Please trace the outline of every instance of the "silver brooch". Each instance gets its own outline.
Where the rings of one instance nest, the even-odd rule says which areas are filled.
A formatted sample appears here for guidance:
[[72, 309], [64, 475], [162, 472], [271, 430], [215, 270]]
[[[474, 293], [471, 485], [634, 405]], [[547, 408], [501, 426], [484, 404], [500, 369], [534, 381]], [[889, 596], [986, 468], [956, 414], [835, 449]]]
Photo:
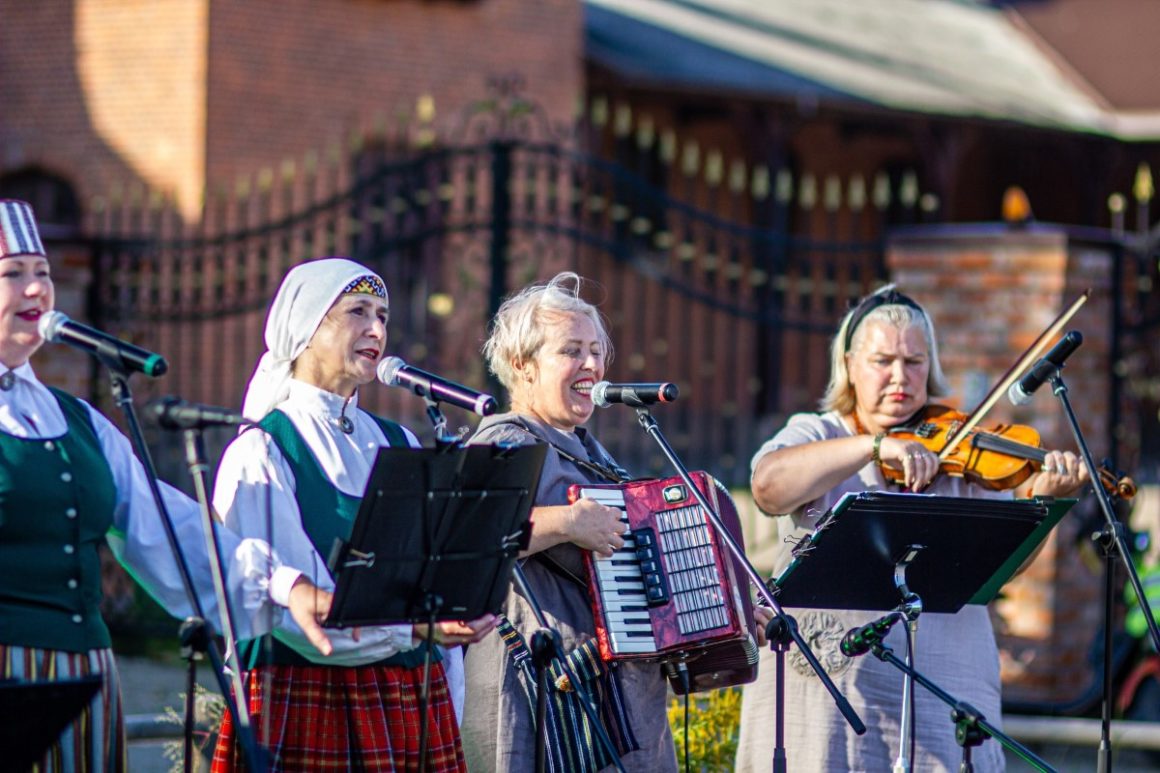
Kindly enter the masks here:
[[339, 430], [345, 434], [349, 435], [354, 432], [354, 425], [352, 420], [346, 416], [345, 411], [350, 404], [353, 397], [353, 395], [345, 400], [339, 417], [333, 420]]
[[15, 386], [16, 381], [16, 377], [13, 371], [9, 370], [2, 375], [0, 375], [0, 390], [9, 391]]

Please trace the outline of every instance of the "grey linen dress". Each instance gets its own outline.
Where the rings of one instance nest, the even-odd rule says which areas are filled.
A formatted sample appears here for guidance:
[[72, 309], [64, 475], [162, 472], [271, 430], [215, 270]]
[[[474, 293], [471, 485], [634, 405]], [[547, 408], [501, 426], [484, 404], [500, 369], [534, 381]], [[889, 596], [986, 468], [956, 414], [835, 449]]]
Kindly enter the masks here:
[[[802, 633], [821, 663], [869, 729], [863, 737], [855, 735], [812, 670], [794, 646], [786, 655], [786, 760], [790, 771], [889, 771], [898, 755], [903, 677], [899, 671], [869, 654], [850, 660], [837, 649], [845, 632], [880, 616], [872, 611], [787, 609], [797, 620]], [[970, 604], [955, 614], [921, 614], [915, 643], [918, 670], [950, 694], [973, 705], [993, 724], [1000, 725], [1000, 684], [998, 654], [988, 609]], [[767, 647], [762, 653], [758, 680], [744, 688], [737, 771], [770, 771], [774, 744], [776, 659]], [[916, 754], [911, 766], [914, 771], [958, 770], [961, 758], [947, 706], [920, 686], [915, 686]], [[845, 493], [888, 488], [876, 464], [870, 463], [819, 499], [780, 519], [780, 538], [775, 571], [780, 572], [789, 562], [792, 545], [786, 539], [797, 539], [811, 532], [819, 517]], [[797, 415], [755, 454], [753, 465], [772, 450], [853, 434], [836, 412]], [[924, 493], [946, 496], [990, 498], [1010, 497], [1010, 493], [990, 491], [941, 475]], [[989, 739], [971, 753], [976, 772], [1003, 771], [1004, 759], [998, 742]], [[895, 626], [885, 641], [902, 658], [905, 654], [905, 639], [901, 626]]]
[[[534, 771], [534, 730], [528, 701], [499, 634], [494, 634], [469, 647], [465, 658], [466, 696], [462, 738], [469, 771]], [[667, 719], [667, 686], [657, 664], [616, 664], [632, 730], [641, 748], [622, 757], [626, 770], [655, 773], [677, 770], [674, 746]], [[552, 570], [533, 557], [521, 562], [528, 580], [549, 622], [560, 633], [565, 653], [594, 635], [594, 620], [587, 590]], [[523, 415], [517, 418], [530, 428], [532, 434], [509, 422], [513, 414], [485, 417], [471, 443], [508, 443], [524, 445], [547, 439], [578, 458], [609, 465], [612, 457], [591, 435], [579, 427], [575, 433], [560, 432]], [[574, 483], [608, 482], [574, 465], [549, 446], [535, 500], [537, 506], [566, 505], [568, 486]], [[538, 626], [527, 600], [513, 586], [504, 605], [504, 614], [529, 643]], [[553, 558], [582, 580], [586, 577], [581, 549], [569, 542], [549, 549]]]

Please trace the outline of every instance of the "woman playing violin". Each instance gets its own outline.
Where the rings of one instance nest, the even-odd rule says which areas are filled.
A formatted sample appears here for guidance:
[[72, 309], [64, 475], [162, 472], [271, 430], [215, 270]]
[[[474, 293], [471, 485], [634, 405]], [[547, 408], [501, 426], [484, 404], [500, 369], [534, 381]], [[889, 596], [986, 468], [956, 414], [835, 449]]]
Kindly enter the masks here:
[[[933, 398], [947, 393], [932, 322], [922, 307], [890, 286], [868, 296], [845, 316], [831, 347], [831, 376], [820, 414], [799, 414], [759, 449], [752, 462], [752, 490], [761, 510], [782, 517], [775, 573], [788, 564], [792, 542], [812, 531], [819, 518], [845, 493], [872, 490], [905, 490], [956, 497], [1009, 498], [1014, 492], [992, 491], [962, 478], [941, 474], [939, 456], [916, 439], [892, 436], [891, 430], [909, 423]], [[838, 649], [844, 632], [879, 616], [879, 612], [792, 609], [803, 634], [828, 672], [870, 729], [863, 737], [853, 733], [804, 659], [792, 648], [786, 657], [786, 719], [787, 759], [794, 770], [889, 770], [898, 754], [903, 674], [873, 657], [847, 658]], [[919, 618], [915, 648], [917, 669], [995, 723], [1001, 716], [998, 654], [987, 608], [969, 605], [954, 615], [926, 613]], [[768, 770], [773, 752], [775, 662], [766, 650], [758, 681], [744, 689], [737, 770]], [[915, 690], [915, 770], [956, 770], [962, 757], [945, 705], [921, 687]], [[1063, 496], [1073, 493], [1089, 479], [1085, 468], [1073, 452], [1047, 451], [1040, 471], [1028, 480], [1029, 494]], [[986, 742], [971, 755], [977, 771], [1002, 770], [1003, 756], [997, 742]], [[907, 650], [902, 626], [896, 626], [885, 640], [899, 654]], [[898, 471], [899, 485], [888, 483], [883, 467]]]

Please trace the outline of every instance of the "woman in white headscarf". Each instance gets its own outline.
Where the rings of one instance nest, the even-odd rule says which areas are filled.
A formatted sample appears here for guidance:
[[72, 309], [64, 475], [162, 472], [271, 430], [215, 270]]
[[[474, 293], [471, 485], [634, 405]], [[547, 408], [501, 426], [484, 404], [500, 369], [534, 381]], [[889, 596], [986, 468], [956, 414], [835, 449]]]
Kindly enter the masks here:
[[[347, 538], [379, 447], [419, 445], [414, 435], [401, 426], [358, 409], [357, 388], [373, 380], [387, 342], [388, 297], [383, 281], [371, 270], [347, 259], [327, 258], [298, 265], [287, 274], [270, 309], [265, 334], [267, 348], [246, 390], [244, 413], [262, 428], [241, 433], [225, 451], [217, 476], [213, 505], [229, 527], [245, 538], [270, 542], [283, 562], [268, 579], [270, 596], [283, 606], [308, 595], [320, 620], [329, 608], [334, 583], [323, 557], [336, 537]], [[385, 771], [418, 769], [419, 727], [427, 720], [429, 733], [427, 769], [437, 771], [465, 770], [449, 680], [440, 661], [432, 667], [429, 716], [421, 717], [418, 704], [426, 649], [431, 642], [451, 646], [479, 640], [496, 625], [492, 616], [464, 623], [439, 623], [433, 631], [408, 624], [323, 633], [309, 617], [297, 615], [277, 623], [272, 636], [241, 643], [242, 662], [250, 668], [247, 690], [259, 742], [269, 748], [275, 770], [355, 769]], [[242, 760], [228, 719], [215, 755], [213, 771], [237, 770]], [[458, 663], [458, 650], [436, 649], [435, 660], [449, 653], [448, 664]]]

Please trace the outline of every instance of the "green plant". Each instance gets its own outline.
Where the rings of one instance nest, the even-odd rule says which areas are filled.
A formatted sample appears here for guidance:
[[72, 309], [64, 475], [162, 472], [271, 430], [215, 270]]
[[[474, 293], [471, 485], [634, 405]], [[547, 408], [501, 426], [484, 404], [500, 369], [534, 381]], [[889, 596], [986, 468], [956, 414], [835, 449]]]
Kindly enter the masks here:
[[[221, 694], [209, 691], [200, 685], [195, 685], [194, 698], [194, 743], [197, 754], [206, 760], [205, 770], [208, 770], [208, 762], [212, 757], [225, 709], [225, 702]], [[184, 739], [165, 743], [163, 753], [171, 765], [169, 773], [181, 773], [184, 769]], [[181, 711], [169, 705], [164, 710], [164, 720], [183, 727], [185, 722], [184, 709], [187, 692], [179, 695], [181, 702]]]
[[[692, 696], [689, 700], [688, 739], [689, 769], [705, 773], [727, 773], [733, 770], [738, 739], [741, 699], [741, 690], [734, 688], [713, 691], [703, 696]], [[668, 716], [673, 733], [678, 759], [683, 764], [685, 749], [685, 698], [675, 696], [669, 703]]]

